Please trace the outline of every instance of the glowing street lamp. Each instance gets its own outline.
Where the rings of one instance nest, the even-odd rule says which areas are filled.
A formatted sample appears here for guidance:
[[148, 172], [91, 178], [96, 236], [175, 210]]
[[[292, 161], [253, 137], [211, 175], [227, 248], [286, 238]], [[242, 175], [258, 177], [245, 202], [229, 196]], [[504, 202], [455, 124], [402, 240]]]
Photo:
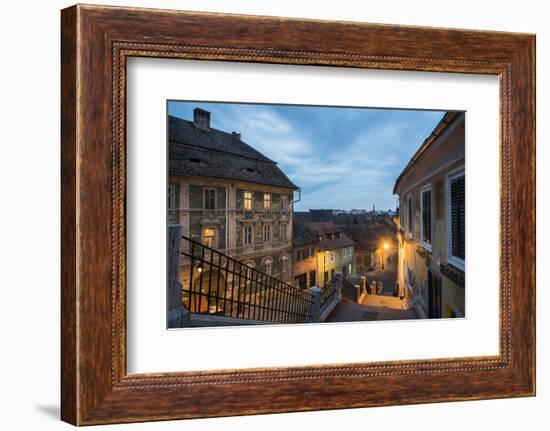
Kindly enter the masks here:
[[385, 266], [385, 260], [386, 250], [388, 250], [389, 246], [387, 242], [385, 241], [384, 240], [383, 246], [382, 263], [382, 270], [384, 270]]

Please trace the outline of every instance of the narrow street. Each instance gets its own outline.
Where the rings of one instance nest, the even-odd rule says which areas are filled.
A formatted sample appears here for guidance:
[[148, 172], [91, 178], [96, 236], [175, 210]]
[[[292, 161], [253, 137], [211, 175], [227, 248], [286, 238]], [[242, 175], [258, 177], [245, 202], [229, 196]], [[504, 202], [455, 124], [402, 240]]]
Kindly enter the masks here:
[[384, 307], [379, 307], [353, 303], [341, 301], [325, 322], [340, 322], [363, 321], [392, 320], [404, 320], [419, 319], [414, 309], [406, 310], [393, 309]]
[[[362, 304], [358, 304], [346, 301], [341, 301], [325, 322], [375, 321], [382, 320], [404, 320], [419, 319], [414, 309], [404, 310], [385, 307]], [[378, 281], [383, 283], [384, 288], [383, 295], [392, 296], [396, 281], [396, 265], [397, 255], [393, 255], [389, 260], [384, 270], [371, 271], [366, 273], [367, 281], [369, 285], [374, 281]]]
[[386, 295], [392, 295], [395, 286], [397, 274], [396, 269], [397, 254], [394, 254], [389, 260], [384, 270], [379, 270], [371, 271], [366, 273], [367, 281], [369, 285], [374, 281], [378, 281], [382, 282], [384, 287], [383, 294]]

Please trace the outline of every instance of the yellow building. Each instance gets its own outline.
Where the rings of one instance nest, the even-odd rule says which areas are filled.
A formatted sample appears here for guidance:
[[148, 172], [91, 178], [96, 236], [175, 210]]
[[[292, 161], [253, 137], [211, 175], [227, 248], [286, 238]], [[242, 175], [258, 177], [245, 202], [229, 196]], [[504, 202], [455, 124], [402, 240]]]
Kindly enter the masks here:
[[399, 197], [399, 207], [397, 240], [398, 246], [397, 279], [400, 296], [405, 298], [409, 307], [414, 307], [420, 317], [464, 317], [465, 313], [465, 134], [465, 114], [458, 112], [448, 112], [421, 146], [411, 159], [396, 181], [394, 191]]
[[293, 227], [293, 273], [295, 286], [304, 289], [317, 286], [318, 278], [317, 264], [318, 238], [312, 231], [308, 229], [305, 223], [298, 220], [294, 220]]
[[355, 274], [353, 264], [354, 242], [339, 228], [333, 222], [310, 222], [305, 224], [317, 239], [317, 252], [315, 258], [317, 269], [317, 286], [323, 286], [333, 278], [336, 272], [340, 272], [344, 278], [348, 277]]

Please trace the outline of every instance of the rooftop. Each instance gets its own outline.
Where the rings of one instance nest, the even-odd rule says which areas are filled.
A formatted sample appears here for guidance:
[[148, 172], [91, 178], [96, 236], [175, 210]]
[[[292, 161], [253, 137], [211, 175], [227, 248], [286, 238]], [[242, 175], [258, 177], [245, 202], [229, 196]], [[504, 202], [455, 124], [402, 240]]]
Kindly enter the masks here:
[[249, 145], [242, 141], [240, 134], [221, 131], [210, 127], [210, 113], [196, 108], [195, 113], [201, 115], [201, 122], [185, 120], [169, 115], [168, 124], [169, 156], [169, 174], [179, 176], [197, 176], [233, 180], [293, 189], [299, 189], [282, 171], [276, 163]]
[[333, 222], [309, 222], [304, 224], [317, 238], [318, 242], [317, 242], [319, 249], [334, 249], [348, 247], [354, 245], [354, 241], [347, 236], [342, 229], [338, 228]]
[[446, 129], [453, 123], [464, 117], [464, 112], [447, 112], [429, 135], [411, 158], [396, 180], [393, 190], [393, 194], [396, 194], [400, 182], [405, 176], [422, 157], [427, 150]]

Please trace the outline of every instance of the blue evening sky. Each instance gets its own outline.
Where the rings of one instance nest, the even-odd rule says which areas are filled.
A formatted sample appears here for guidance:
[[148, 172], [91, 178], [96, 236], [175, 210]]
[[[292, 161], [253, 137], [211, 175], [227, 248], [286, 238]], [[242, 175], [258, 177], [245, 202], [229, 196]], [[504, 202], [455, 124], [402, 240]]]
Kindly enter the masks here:
[[397, 200], [392, 193], [395, 181], [412, 156], [444, 115], [443, 111], [425, 111], [384, 109], [326, 107], [224, 103], [172, 102], [168, 104], [169, 114], [192, 121], [195, 106], [211, 111], [211, 127], [228, 132], [235, 131], [242, 134], [242, 140], [276, 162], [283, 171], [302, 191], [301, 201], [294, 206], [296, 210], [328, 208], [337, 209], [372, 209], [373, 205], [380, 210], [395, 209]]

